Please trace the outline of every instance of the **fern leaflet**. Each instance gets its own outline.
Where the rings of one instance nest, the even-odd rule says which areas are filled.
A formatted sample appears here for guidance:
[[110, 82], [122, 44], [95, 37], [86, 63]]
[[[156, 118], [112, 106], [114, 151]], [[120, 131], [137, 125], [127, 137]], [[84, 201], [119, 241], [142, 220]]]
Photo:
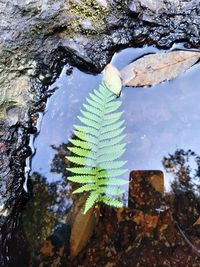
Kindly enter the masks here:
[[104, 84], [101, 84], [98, 89], [89, 94], [91, 98], [86, 98], [88, 104], [83, 104], [83, 109], [81, 109], [81, 116], [77, 116], [81, 123], [81, 125], [74, 125], [74, 138], [70, 140], [71, 144], [68, 148], [72, 152], [71, 156], [66, 157], [69, 161], [78, 166], [76, 167], [71, 167], [66, 169], [75, 175], [68, 177], [68, 180], [76, 183], [82, 185], [72, 193], [90, 192], [89, 196], [86, 202], [84, 213], [86, 213], [95, 203], [100, 202], [117, 207], [122, 207], [122, 203], [115, 198], [125, 191], [119, 187], [127, 183], [124, 179], [117, 178], [128, 170], [122, 168], [126, 162], [117, 160], [125, 153], [125, 144], [121, 143], [125, 136], [123, 133], [125, 128], [123, 126], [125, 121], [121, 119], [123, 112], [116, 112], [122, 103], [116, 97], [113, 93], [108, 90]]

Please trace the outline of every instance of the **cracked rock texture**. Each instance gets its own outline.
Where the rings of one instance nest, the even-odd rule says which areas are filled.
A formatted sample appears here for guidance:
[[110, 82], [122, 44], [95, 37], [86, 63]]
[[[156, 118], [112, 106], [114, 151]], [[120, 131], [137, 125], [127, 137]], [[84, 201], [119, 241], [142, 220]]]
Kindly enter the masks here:
[[[129, 45], [155, 44], [161, 47], [170, 47], [174, 41], [185, 41], [194, 47], [199, 47], [199, 33], [200, 21], [199, 14], [200, 10], [198, 1], [159, 0], [155, 1], [149, 0], [113, 1], [100, 0], [68, 1], [60, 0], [56, 1], [46, 0], [9, 1], [1, 0], [0, 3], [0, 81], [0, 113], [1, 118], [5, 116], [7, 108], [18, 106], [23, 109], [32, 98], [34, 93], [29, 82], [36, 77], [42, 66], [46, 75], [51, 76], [51, 71], [59, 61], [58, 57], [66, 57], [69, 61], [92, 71], [100, 71], [108, 61], [114, 49]], [[62, 54], [58, 52], [62, 50]]]
[[1, 183], [0, 188], [0, 212], [1, 216], [0, 221], [3, 231], [3, 239], [2, 249], [6, 250], [7, 240], [11, 237], [6, 237], [11, 228], [17, 225], [4, 216], [7, 211], [15, 215], [16, 221], [20, 210], [29, 197], [23, 190], [24, 173], [26, 164], [26, 159], [31, 153], [29, 146], [29, 136], [37, 131], [34, 126], [36, 116], [34, 112], [44, 109], [46, 98], [51, 94], [47, 89], [59, 73], [64, 64], [68, 63], [90, 72], [100, 72], [109, 61], [115, 51], [128, 46], [154, 45], [164, 48], [170, 48], [174, 42], [185, 42], [187, 47], [200, 48], [200, 8], [199, 1], [167, 0], [118, 0], [68, 0], [0, 0], [0, 146], [1, 152], [0, 161], [1, 165], [0, 170]]

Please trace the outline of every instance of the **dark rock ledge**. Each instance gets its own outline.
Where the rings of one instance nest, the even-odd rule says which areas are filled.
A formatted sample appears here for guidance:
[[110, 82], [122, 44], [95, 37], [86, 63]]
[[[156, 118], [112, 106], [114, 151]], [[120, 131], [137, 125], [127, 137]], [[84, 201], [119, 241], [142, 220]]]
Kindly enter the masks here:
[[[48, 85], [52, 83], [61, 70], [63, 65], [68, 63], [89, 72], [99, 72], [109, 61], [114, 52], [124, 47], [133, 46], [154, 45], [158, 47], [167, 48], [171, 47], [174, 42], [183, 42], [190, 48], [200, 48], [200, 8], [199, 1], [167, 0], [135, 0], [129, 1], [121, 0], [117, 1], [111, 0], [73, 0], [69, 1], [59, 0], [55, 1], [51, 0], [0, 0], [0, 147], [1, 151], [0, 160], [1, 165], [0, 170], [0, 202], [1, 250], [8, 256], [7, 246], [13, 237], [10, 230], [17, 228], [18, 214], [30, 196], [23, 189], [23, 184], [26, 164], [26, 160], [31, 154], [29, 143], [30, 135], [36, 133], [35, 125], [37, 118], [37, 112], [43, 110], [48, 96], [54, 92], [48, 92]], [[1, 266], [7, 266], [0, 255]], [[8, 210], [12, 217], [4, 215]]]

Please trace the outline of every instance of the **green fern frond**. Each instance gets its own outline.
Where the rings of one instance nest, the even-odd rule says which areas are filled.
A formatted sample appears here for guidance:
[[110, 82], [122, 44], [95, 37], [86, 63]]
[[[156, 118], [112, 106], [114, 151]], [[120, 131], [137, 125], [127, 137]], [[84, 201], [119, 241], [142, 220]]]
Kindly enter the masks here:
[[98, 116], [99, 116], [101, 111], [101, 107], [97, 106], [99, 107], [95, 107], [85, 104], [83, 104], [84, 108], [89, 112]]
[[108, 170], [104, 171], [106, 170], [99, 171], [98, 176], [99, 178], [103, 178], [108, 177], [110, 178], [119, 176], [127, 172], [127, 169], [114, 169], [116, 170], [110, 169], [112, 170]]
[[84, 115], [84, 117], [94, 121], [98, 123], [100, 118], [98, 118], [102, 115], [100, 113], [98, 116], [92, 113], [85, 111], [81, 110], [82, 115]]
[[82, 132], [86, 133], [84, 134], [88, 134], [88, 133], [94, 136], [98, 137], [99, 135], [99, 131], [91, 127], [84, 126], [74, 125], [74, 128], [79, 131]]
[[102, 128], [101, 132], [102, 134], [113, 131], [118, 129], [124, 124], [124, 120], [120, 121], [116, 123], [109, 125], [103, 128]]
[[99, 145], [99, 149], [104, 148], [106, 147], [110, 149], [112, 147], [118, 144], [126, 137], [126, 135], [122, 135], [114, 138], [111, 139], [113, 140], [102, 141]]
[[116, 111], [121, 105], [121, 101], [117, 101], [114, 103], [109, 105], [106, 111], [105, 110], [105, 114], [106, 114]]
[[110, 162], [102, 162], [101, 164], [102, 168], [107, 170], [114, 169], [118, 169], [122, 167], [126, 164], [126, 161], [114, 161]]
[[100, 195], [98, 191], [92, 191], [86, 201], [85, 205], [84, 214], [91, 208], [92, 208], [95, 203], [98, 202], [99, 196]]
[[104, 106], [104, 102], [98, 97], [94, 94], [90, 93], [89, 92], [90, 97], [93, 101], [97, 103], [102, 107]]
[[107, 113], [104, 117], [104, 120], [103, 125], [111, 124], [111, 123], [115, 122], [120, 119], [122, 115], [124, 112], [122, 111], [123, 112], [119, 112], [108, 114]]
[[69, 150], [75, 154], [79, 156], [81, 156], [85, 157], [89, 155], [90, 153], [91, 155], [91, 151], [89, 150], [78, 147], [68, 147], [68, 151]]
[[118, 110], [122, 103], [117, 99], [115, 95], [103, 85], [100, 85], [98, 90], [94, 90], [87, 99], [87, 104], [84, 104], [81, 110], [82, 115], [77, 117], [82, 124], [74, 126], [74, 138], [70, 140], [69, 150], [74, 154], [66, 157], [67, 160], [78, 166], [76, 167], [66, 168], [75, 175], [68, 177], [68, 180], [76, 183], [82, 185], [72, 193], [90, 192], [89, 196], [86, 202], [84, 213], [85, 213], [96, 203], [101, 201], [108, 205], [117, 207], [121, 207], [122, 203], [118, 200], [115, 197], [124, 193], [124, 189], [118, 188], [128, 182], [117, 177], [123, 174], [128, 170], [122, 168], [127, 162], [118, 160], [124, 153], [126, 144], [120, 142], [126, 137], [123, 133], [125, 128], [124, 125], [124, 120], [121, 120], [123, 112]]
[[70, 156], [66, 156], [67, 159], [73, 163], [78, 164], [76, 165], [81, 165], [86, 166], [93, 167], [95, 163], [94, 160], [95, 159], [91, 159], [86, 157], [80, 157]]
[[115, 160], [119, 158], [124, 154], [125, 150], [126, 149], [119, 151], [118, 151], [111, 153], [105, 154], [101, 156], [98, 158], [98, 162], [101, 163]]
[[84, 132], [80, 132], [75, 130], [74, 133], [74, 135], [78, 137], [80, 139], [89, 143], [96, 144], [98, 140], [97, 139], [97, 138], [92, 136], [89, 134], [85, 134]]
[[109, 91], [108, 95], [104, 95], [103, 90], [102, 91], [100, 87], [99, 86], [99, 90], [94, 90], [94, 94], [100, 99], [104, 102], [106, 96], [108, 99], [111, 95]]
[[115, 187], [105, 187], [105, 191], [104, 192], [109, 195], [120, 195], [124, 193], [125, 191], [125, 190]]
[[91, 149], [92, 147], [91, 143], [89, 146], [89, 143], [84, 141], [73, 139], [68, 140], [74, 145], [78, 147], [80, 147], [84, 149]]
[[121, 185], [124, 185], [128, 183], [127, 181], [123, 179], [111, 178], [106, 178], [104, 179], [99, 179], [97, 183], [99, 184], [97, 185], [119, 185], [117, 186]]
[[120, 135], [121, 135], [125, 128], [124, 126], [123, 128], [122, 128], [115, 130], [114, 130], [110, 132], [105, 133], [100, 136], [100, 141], [107, 140], [107, 139], [111, 139]]
[[107, 205], [113, 206], [118, 208], [122, 208], [123, 206], [123, 205], [119, 200], [111, 198], [107, 196], [103, 196], [98, 199]]
[[90, 119], [85, 118], [80, 116], [78, 116], [78, 118], [81, 122], [87, 126], [92, 127], [98, 130], [100, 129], [100, 127], [98, 123]]
[[118, 152], [120, 153], [121, 151], [125, 151], [125, 148], [126, 144], [118, 144], [120, 145], [110, 146], [108, 150], [108, 147], [104, 147], [98, 150], [98, 156], [104, 155], [106, 156], [108, 154], [114, 153], [118, 153]]
[[86, 183], [86, 184], [90, 183], [94, 183], [96, 180], [96, 176], [88, 175], [75, 175], [77, 176], [72, 176], [68, 177], [68, 180], [76, 183], [80, 183], [82, 184]]
[[97, 190], [98, 189], [96, 184], [88, 184], [84, 185], [72, 192], [75, 193], [80, 193], [88, 191]]
[[86, 98], [87, 102], [87, 104], [83, 104], [83, 108], [84, 106], [86, 110], [97, 115], [99, 114], [104, 106], [101, 104], [95, 101], [90, 98]]
[[77, 167], [73, 168], [66, 168], [67, 170], [75, 174], [80, 174], [85, 175], [83, 174], [92, 175], [96, 175], [96, 170], [94, 169], [82, 167]]

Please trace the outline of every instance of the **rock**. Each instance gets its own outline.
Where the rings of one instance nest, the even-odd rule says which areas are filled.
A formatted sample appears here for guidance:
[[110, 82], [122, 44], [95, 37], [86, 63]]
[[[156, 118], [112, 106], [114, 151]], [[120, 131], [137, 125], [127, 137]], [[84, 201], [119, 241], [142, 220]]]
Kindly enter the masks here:
[[8, 109], [10, 105], [14, 105], [18, 107], [18, 115], [20, 118], [20, 108], [25, 107], [27, 103], [26, 101], [31, 99], [31, 94], [29, 91], [29, 77], [24, 75], [19, 76], [19, 78], [16, 74], [12, 73], [10, 73], [7, 77], [8, 80], [4, 80], [4, 86], [0, 91], [0, 108], [1, 112], [0, 113], [0, 119], [2, 119], [6, 114], [6, 109]]
[[[151, 0], [141, 0], [139, 1], [141, 6], [147, 8], [152, 11], [158, 13], [160, 13], [158, 12], [162, 9], [166, 10], [167, 8], [167, 4], [166, 6], [167, 0], [166, 2], [162, 0], [155, 0], [157, 1]], [[173, 1], [175, 3], [173, 3], [175, 6], [177, 1]], [[168, 3], [170, 2], [169, 0]]]
[[16, 125], [17, 123], [20, 119], [20, 108], [17, 106], [9, 106], [7, 110], [6, 111], [6, 120], [7, 120], [10, 127]]
[[[148, 43], [152, 42], [164, 46], [168, 46], [177, 39], [186, 39], [198, 47], [199, 26], [198, 7], [193, 0], [191, 3], [183, 1], [150, 1], [142, 0], [128, 1], [127, 5], [130, 11], [142, 14], [141, 21], [123, 12], [124, 6], [116, 5], [114, 1], [98, 0], [96, 6], [92, 6], [93, 0], [89, 0], [85, 6], [81, 1], [73, 1], [71, 5], [60, 0], [52, 4], [50, 0], [43, 1], [35, 0], [15, 2], [9, 1], [0, 4], [1, 13], [0, 14], [4, 19], [0, 22], [0, 53], [1, 57], [0, 62], [0, 85], [1, 97], [0, 110], [4, 109], [2, 102], [10, 102], [11, 94], [14, 93], [12, 100], [19, 93], [9, 88], [13, 88], [12, 81], [23, 72], [24, 78], [29, 80], [36, 75], [36, 65], [44, 63], [48, 68], [52, 68], [55, 64], [55, 51], [60, 47], [70, 55], [72, 61], [82, 65], [86, 69], [98, 71], [107, 63], [113, 51], [112, 47], [116, 45], [127, 45], [131, 42], [145, 42], [146, 38], [141, 39], [141, 35], [138, 35], [138, 30], [145, 26], [145, 22], [151, 23], [164, 26], [162, 34], [159, 37], [155, 34], [156, 30], [160, 32], [159, 26], [155, 26], [147, 25], [148, 29], [142, 30], [143, 34], [148, 34]], [[159, 16], [164, 8], [166, 20], [163, 23], [163, 16]], [[175, 13], [173, 20], [167, 14], [171, 12]], [[26, 89], [26, 95], [28, 95], [30, 84]], [[102, 35], [93, 35], [93, 32], [98, 32]], [[191, 16], [189, 11], [191, 8], [194, 10]], [[31, 63], [36, 58], [40, 61]], [[127, 26], [124, 27], [125, 20]], [[190, 27], [193, 31], [189, 32]], [[82, 30], [86, 31], [83, 35]], [[65, 55], [60, 54], [61, 58]], [[28, 98], [25, 101], [27, 104]], [[117, 25], [117, 32], [115, 29]]]
[[108, 4], [109, 5], [107, 0], [96, 0], [99, 5], [103, 7], [108, 8]]
[[[89, 0], [85, 1], [41, 0], [9, 0], [0, 2], [0, 141], [4, 146], [0, 156], [1, 167], [0, 171], [1, 183], [0, 191], [3, 204], [7, 205], [16, 220], [21, 207], [26, 203], [28, 197], [23, 190], [24, 168], [27, 158], [30, 154], [29, 139], [31, 133], [35, 133], [34, 126], [29, 117], [31, 113], [44, 110], [46, 97], [48, 97], [47, 86], [52, 83], [60, 72], [63, 65], [67, 62], [89, 72], [100, 72], [109, 61], [116, 50], [131, 45], [138, 46], [154, 44], [168, 49], [175, 41], [184, 41], [190, 46], [200, 48], [200, 21], [199, 17], [200, 9], [198, 1], [180, 1], [165, 0], [153, 1], [137, 0], [127, 3], [123, 1]], [[3, 217], [0, 222], [4, 227], [4, 241], [11, 237], [6, 233], [13, 224], [17, 227], [17, 223], [10, 220], [10, 226]], [[0, 262], [2, 266], [6, 266], [1, 260], [0, 255]]]
[[84, 19], [84, 20], [80, 22], [80, 26], [81, 26], [83, 30], [95, 30], [95, 28], [90, 20], [86, 19]]
[[135, 2], [137, 1], [130, 0], [128, 3], [128, 7], [130, 11], [134, 13], [138, 13], [139, 11], [139, 7], [138, 3]]

